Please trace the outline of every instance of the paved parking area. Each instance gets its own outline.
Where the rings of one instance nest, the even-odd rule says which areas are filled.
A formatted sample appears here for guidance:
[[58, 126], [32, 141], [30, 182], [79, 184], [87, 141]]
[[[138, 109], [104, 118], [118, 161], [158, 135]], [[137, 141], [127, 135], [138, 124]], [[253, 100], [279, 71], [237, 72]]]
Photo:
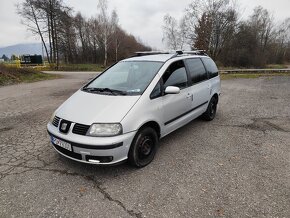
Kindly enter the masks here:
[[99, 167], [77, 163], [61, 157], [55, 152], [49, 142], [46, 130], [46, 125], [53, 111], [69, 96], [94, 75], [88, 74], [70, 74], [62, 79], [4, 87], [0, 88], [0, 217], [224, 217], [290, 217], [290, 77], [227, 80], [222, 83], [222, 94], [216, 119], [211, 122], [196, 120], [161, 140], [161, 145], [154, 162], [145, 168], [137, 170], [125, 164], [113, 167]]

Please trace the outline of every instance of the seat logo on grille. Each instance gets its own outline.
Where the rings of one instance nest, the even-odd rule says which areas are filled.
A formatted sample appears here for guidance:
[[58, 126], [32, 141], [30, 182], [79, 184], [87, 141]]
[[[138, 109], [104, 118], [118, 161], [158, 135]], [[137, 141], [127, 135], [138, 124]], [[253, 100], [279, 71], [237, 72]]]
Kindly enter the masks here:
[[67, 134], [70, 128], [71, 124], [71, 122], [70, 121], [62, 120], [61, 121], [59, 127], [59, 131], [66, 134], [66, 132]]
[[68, 124], [66, 123], [62, 123], [61, 128], [62, 131], [66, 131], [67, 127]]

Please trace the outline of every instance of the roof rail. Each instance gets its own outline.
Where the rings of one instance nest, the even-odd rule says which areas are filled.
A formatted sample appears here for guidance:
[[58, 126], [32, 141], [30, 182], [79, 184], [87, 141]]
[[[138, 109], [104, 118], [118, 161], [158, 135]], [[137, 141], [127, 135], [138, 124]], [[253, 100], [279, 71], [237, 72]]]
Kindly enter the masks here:
[[135, 52], [136, 56], [140, 56], [151, 55], [166, 54], [170, 54], [170, 52], [162, 51], [144, 51], [142, 52]]
[[180, 55], [201, 55], [208, 56], [205, 50], [199, 50], [187, 51], [178, 50], [174, 51], [149, 51], [135, 52], [135, 56], [143, 56], [150, 55], [167, 54], [172, 54], [172, 58], [176, 57]]
[[182, 50], [183, 54], [196, 55], [201, 55], [208, 56], [206, 52], [206, 50], [194, 50], [192, 51], [183, 51]]

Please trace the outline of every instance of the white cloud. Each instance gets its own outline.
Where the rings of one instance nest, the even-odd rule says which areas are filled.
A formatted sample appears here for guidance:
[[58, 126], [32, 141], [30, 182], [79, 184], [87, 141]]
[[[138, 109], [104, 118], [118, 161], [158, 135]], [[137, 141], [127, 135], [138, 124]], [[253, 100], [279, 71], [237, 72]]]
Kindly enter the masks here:
[[18, 0], [10, 0], [8, 1], [1, 1], [0, 6], [0, 26], [1, 30], [0, 35], [0, 47], [2, 47], [20, 43], [30, 42], [34, 42], [36, 41], [36, 37], [32, 35], [29, 31], [27, 31], [25, 26], [21, 23], [21, 18], [17, 15], [16, 11], [16, 4], [22, 2]]

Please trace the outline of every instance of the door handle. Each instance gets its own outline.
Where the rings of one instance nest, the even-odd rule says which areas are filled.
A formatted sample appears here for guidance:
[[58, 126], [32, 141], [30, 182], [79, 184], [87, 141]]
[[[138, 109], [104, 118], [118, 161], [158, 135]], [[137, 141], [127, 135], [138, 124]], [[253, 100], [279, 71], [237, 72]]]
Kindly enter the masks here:
[[187, 98], [192, 100], [193, 102], [193, 94], [192, 93], [188, 93], [187, 96]]

